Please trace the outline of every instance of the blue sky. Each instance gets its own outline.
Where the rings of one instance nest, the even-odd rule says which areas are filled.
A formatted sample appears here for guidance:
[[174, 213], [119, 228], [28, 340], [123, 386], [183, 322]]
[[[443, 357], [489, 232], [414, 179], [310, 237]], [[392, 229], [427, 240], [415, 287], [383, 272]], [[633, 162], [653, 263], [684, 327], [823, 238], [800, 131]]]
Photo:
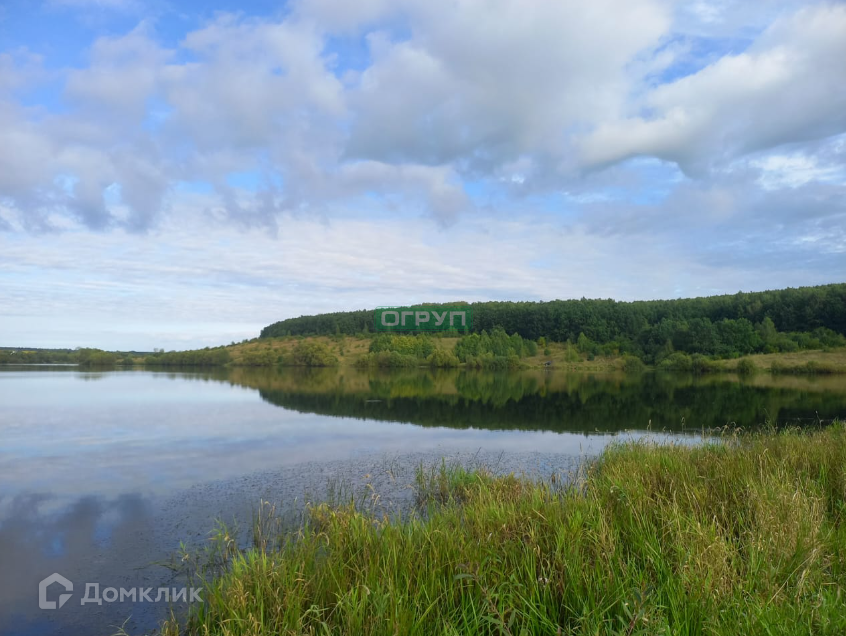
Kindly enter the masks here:
[[0, 6], [0, 345], [176, 349], [219, 344], [254, 336], [270, 321], [308, 313], [432, 301], [609, 297], [626, 300], [718, 294], [844, 281], [846, 262], [846, 4], [834, 2], [616, 0], [399, 0], [179, 3], [162, 0], [10, 0]]

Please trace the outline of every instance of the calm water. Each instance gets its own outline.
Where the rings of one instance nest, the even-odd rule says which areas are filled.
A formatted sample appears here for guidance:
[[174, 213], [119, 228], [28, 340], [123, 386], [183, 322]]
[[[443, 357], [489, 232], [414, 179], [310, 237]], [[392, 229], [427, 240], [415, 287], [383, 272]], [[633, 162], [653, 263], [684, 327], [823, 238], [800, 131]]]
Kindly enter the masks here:
[[[102, 588], [182, 586], [161, 563], [174, 554], [181, 540], [201, 546], [217, 519], [248, 521], [260, 498], [294, 504], [306, 498], [321, 498], [329, 485], [343, 483], [359, 489], [370, 483], [383, 496], [386, 506], [407, 504], [414, 467], [446, 459], [542, 476], [571, 470], [613, 440], [650, 434], [692, 441], [702, 429], [731, 423], [750, 427], [766, 422], [809, 422], [846, 416], [846, 384], [839, 378], [772, 378], [764, 375], [742, 382], [727, 377], [687, 378], [646, 375], [637, 378], [545, 372], [501, 373], [412, 371], [374, 373], [351, 370], [230, 370], [178, 373], [137, 371], [85, 372], [70, 368], [0, 368], [0, 634], [112, 634], [121, 623], [133, 635], [153, 628], [168, 608], [166, 604], [121, 602], [79, 605], [88, 581]], [[38, 582], [55, 571], [74, 582], [73, 598], [59, 610], [38, 610]], [[51, 599], [62, 591], [53, 585]]]

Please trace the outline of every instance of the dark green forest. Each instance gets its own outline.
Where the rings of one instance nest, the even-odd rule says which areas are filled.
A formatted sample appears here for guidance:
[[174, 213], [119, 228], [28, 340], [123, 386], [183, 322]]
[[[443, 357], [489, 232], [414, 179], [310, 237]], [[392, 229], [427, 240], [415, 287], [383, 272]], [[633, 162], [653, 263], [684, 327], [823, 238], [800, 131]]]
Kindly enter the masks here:
[[[841, 346], [846, 343], [846, 283], [829, 285], [686, 299], [625, 302], [599, 299], [559, 300], [544, 302], [492, 302], [466, 303], [472, 311], [472, 333], [491, 333], [497, 327], [528, 340], [571, 342], [586, 356], [631, 354], [653, 364], [676, 352], [727, 358], [753, 353], [771, 353]], [[373, 309], [288, 318], [262, 329], [261, 337], [356, 334], [373, 331]]]
[[[707, 360], [759, 353], [791, 352], [806, 349], [827, 349], [846, 346], [846, 283], [821, 286], [688, 299], [624, 302], [585, 299], [542, 302], [472, 302], [472, 329], [422, 334], [377, 334], [372, 331], [373, 309], [307, 316], [280, 321], [263, 329], [260, 337], [365, 335], [371, 338], [370, 352], [357, 362], [363, 366], [392, 367], [429, 365], [435, 367], [518, 368], [523, 358], [547, 351], [547, 342], [571, 343], [567, 350], [576, 360], [601, 356], [626, 356], [631, 363], [638, 360], [676, 371], [707, 370]], [[232, 363], [229, 350], [225, 346], [192, 351], [170, 352], [108, 352], [95, 349], [0, 349], [0, 363], [69, 363], [84, 366], [143, 365], [152, 366], [219, 366]], [[272, 351], [247, 352], [240, 364], [268, 365], [333, 366], [339, 362], [323, 344], [301, 342], [287, 359]], [[430, 337], [463, 336], [451, 351], [435, 348]]]
[[84, 367], [99, 366], [112, 366], [119, 363], [123, 360], [131, 360], [133, 355], [142, 355], [135, 352], [121, 353], [104, 351], [99, 349], [88, 348], [66, 349], [40, 349], [18, 348], [1, 348], [0, 353], [0, 364], [77, 364]]
[[139, 359], [145, 366], [221, 366], [230, 361], [229, 351], [223, 347], [198, 350], [166, 352], [159, 350], [152, 352], [113, 352], [90, 348], [64, 349], [42, 349], [10, 348], [0, 349], [0, 364], [75, 364], [85, 367], [109, 367], [118, 365], [133, 366]]

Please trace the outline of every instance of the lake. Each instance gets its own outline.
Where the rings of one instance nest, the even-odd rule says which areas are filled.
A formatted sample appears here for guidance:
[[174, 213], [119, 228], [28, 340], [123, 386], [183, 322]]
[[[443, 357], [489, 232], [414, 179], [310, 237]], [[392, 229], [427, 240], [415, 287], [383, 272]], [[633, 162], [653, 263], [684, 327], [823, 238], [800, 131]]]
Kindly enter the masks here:
[[[122, 601], [80, 604], [88, 582], [102, 589], [180, 587], [185, 583], [166, 566], [184, 540], [188, 546], [204, 546], [217, 518], [247, 527], [261, 499], [292, 508], [339, 492], [376, 492], [385, 511], [410, 506], [414, 469], [443, 459], [542, 477], [569, 473], [612, 441], [647, 436], [693, 444], [704, 430], [727, 425], [754, 427], [766, 422], [808, 425], [846, 415], [846, 383], [839, 377], [772, 377], [763, 373], [745, 380], [723, 375], [696, 378], [646, 374], [640, 376], [577, 374], [543, 370], [508, 373], [412, 370], [381, 372], [348, 369], [218, 369], [207, 371], [87, 371], [72, 367], [0, 367], [0, 635], [113, 634], [122, 624], [131, 635], [151, 630], [168, 611], [168, 603]], [[72, 598], [60, 609], [39, 609], [39, 581], [56, 572], [73, 582]]]

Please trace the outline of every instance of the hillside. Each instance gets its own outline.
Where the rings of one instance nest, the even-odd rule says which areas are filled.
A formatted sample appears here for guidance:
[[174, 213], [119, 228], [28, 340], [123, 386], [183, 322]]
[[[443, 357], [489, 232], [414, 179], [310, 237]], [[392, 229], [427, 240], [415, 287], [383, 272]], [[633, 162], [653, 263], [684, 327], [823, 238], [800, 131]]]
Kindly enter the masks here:
[[272, 366], [276, 365], [313, 366], [355, 365], [372, 366], [418, 366], [508, 368], [545, 365], [595, 370], [653, 365], [673, 371], [735, 370], [743, 357], [745, 367], [796, 373], [842, 372], [846, 365], [842, 352], [846, 342], [846, 283], [774, 291], [677, 300], [625, 302], [587, 299], [543, 302], [496, 302], [464, 304], [472, 311], [472, 326], [468, 330], [388, 336], [375, 334], [371, 328], [374, 311], [364, 310], [302, 317], [280, 321], [263, 329], [259, 338], [228, 346], [167, 353], [108, 352], [92, 349], [60, 350], [0, 350], [0, 363], [74, 363], [91, 366], [143, 364], [149, 366]]
[[[372, 341], [372, 336], [314, 336], [304, 337], [258, 338], [222, 348], [229, 354], [228, 365], [237, 367], [274, 366], [281, 360], [290, 360], [294, 348], [301, 344], [318, 344], [324, 346], [337, 360], [338, 365], [343, 367], [360, 365], [369, 352]], [[735, 372], [744, 360], [751, 362], [757, 370], [790, 373], [846, 373], [846, 347], [840, 346], [827, 349], [811, 349], [787, 353], [756, 354], [733, 358], [708, 360], [706, 366], [692, 369], [681, 369], [664, 366], [667, 370], [700, 372], [715, 371]], [[547, 342], [543, 349], [538, 349], [534, 355], [524, 355], [520, 360], [520, 367], [547, 367], [577, 371], [593, 371], [598, 372], [623, 370], [629, 357], [615, 354], [595, 356], [579, 351], [577, 346], [566, 343]], [[435, 349], [451, 353], [455, 349], [460, 337], [438, 337], [430, 339]], [[426, 360], [419, 360], [420, 365], [427, 366]]]
[[[580, 351], [590, 357], [628, 353], [653, 364], [674, 351], [726, 358], [759, 353], [775, 353], [840, 346], [846, 331], [846, 283], [689, 299], [625, 302], [610, 300], [558, 300], [546, 302], [487, 302], [466, 304], [472, 312], [472, 333], [491, 332], [496, 326], [530, 340], [578, 344]], [[359, 310], [286, 319], [265, 327], [259, 336], [263, 339], [284, 336], [329, 336], [362, 334], [373, 330], [373, 310]]]

